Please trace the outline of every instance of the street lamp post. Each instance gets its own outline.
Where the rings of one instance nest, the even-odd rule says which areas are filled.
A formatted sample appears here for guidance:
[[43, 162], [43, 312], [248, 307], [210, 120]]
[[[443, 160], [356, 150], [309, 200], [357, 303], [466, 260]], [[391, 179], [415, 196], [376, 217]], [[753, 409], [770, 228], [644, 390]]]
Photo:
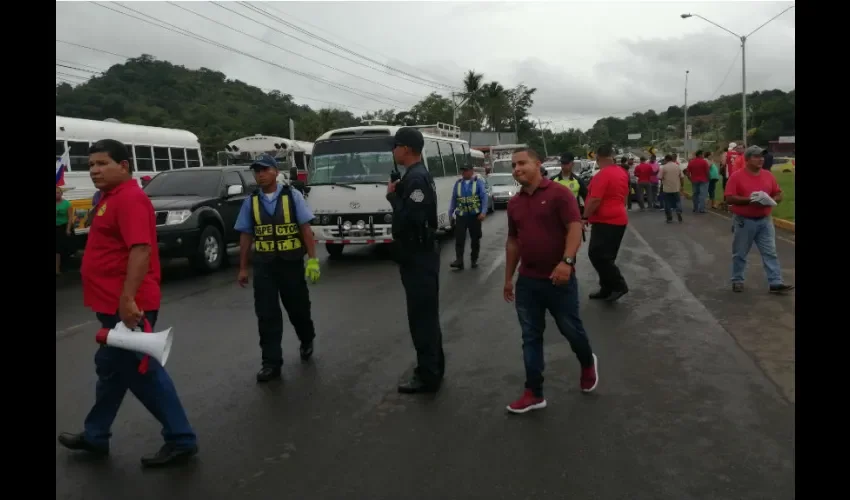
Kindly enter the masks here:
[[692, 17], [697, 17], [731, 34], [740, 40], [741, 44], [742, 64], [742, 131], [744, 147], [747, 148], [747, 108], [746, 95], [747, 91], [746, 86], [746, 43], [749, 37], [768, 24], [789, 10], [796, 7], [792, 5], [771, 18], [751, 32], [746, 35], [740, 35], [704, 17], [697, 14], [686, 13], [681, 15], [682, 20]]

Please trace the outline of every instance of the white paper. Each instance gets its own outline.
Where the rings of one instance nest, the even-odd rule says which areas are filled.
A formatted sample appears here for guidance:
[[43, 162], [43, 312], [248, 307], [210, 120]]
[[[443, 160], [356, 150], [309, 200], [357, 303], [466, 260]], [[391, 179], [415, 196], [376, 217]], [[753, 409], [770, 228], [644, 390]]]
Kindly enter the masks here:
[[762, 191], [759, 191], [752, 193], [750, 199], [752, 203], [756, 203], [765, 206], [777, 206], [777, 204], [766, 192]]

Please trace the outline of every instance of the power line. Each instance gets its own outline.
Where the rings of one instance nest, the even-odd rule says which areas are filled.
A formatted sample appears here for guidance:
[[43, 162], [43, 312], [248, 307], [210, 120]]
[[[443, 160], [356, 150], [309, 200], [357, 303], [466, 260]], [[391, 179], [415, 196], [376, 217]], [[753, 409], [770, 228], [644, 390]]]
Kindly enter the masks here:
[[97, 70], [99, 72], [107, 71], [95, 67], [72, 61], [65, 60], [57, 58], [56, 57], [56, 61], [59, 62], [75, 66], [89, 68], [93, 70]]
[[115, 56], [124, 59], [130, 59], [133, 57], [121, 55], [116, 53], [100, 49], [97, 49], [83, 45], [67, 41], [56, 39], [56, 42], [64, 44], [78, 47], [98, 52]]
[[725, 75], [722, 81], [715, 91], [714, 91], [712, 95], [708, 100], [713, 100], [719, 91], [720, 91], [727, 80], [734, 66], [738, 59], [741, 54], [741, 50], [737, 51], [736, 50], [736, 54]]
[[276, 21], [279, 22], [292, 29], [340, 50], [397, 73], [420, 81], [427, 85], [435, 88], [444, 89], [461, 90], [451, 85], [426, 79], [400, 70], [391, 66], [358, 53], [315, 34], [272, 14], [267, 11], [246, 2], [238, 2], [238, 3], [264, 15], [271, 17]]
[[90, 77], [85, 77], [59, 71], [55, 71], [57, 75], [61, 75], [64, 77], [78, 78], [84, 81], [88, 81]]
[[62, 64], [58, 63], [54, 64], [59, 67], [70, 69], [78, 71], [85, 72], [92, 74], [98, 74], [102, 72], [98, 71], [94, 71], [76, 67]]
[[[301, 58], [338, 72], [363, 80], [371, 84], [376, 85], [398, 92], [410, 95], [414, 97], [418, 97], [417, 95], [355, 74], [339, 69], [293, 51], [289, 50], [233, 27], [170, 1], [166, 3], [206, 20], [216, 24], [273, 47]], [[404, 106], [410, 106], [410, 104], [384, 96], [386, 99], [390, 99]], [[258, 24], [265, 26], [264, 24], [248, 19]]]
[[[308, 79], [313, 80], [358, 96], [375, 101], [388, 106], [394, 106], [393, 104], [377, 99], [345, 85], [332, 82], [313, 75], [286, 67], [212, 40], [175, 25], [162, 21], [162, 24], [129, 14], [97, 2], [90, 2], [93, 4], [128, 17], [138, 20], [165, 30], [185, 36], [231, 52], [236, 53], [298, 75]], [[123, 5], [118, 2], [113, 2], [123, 8], [154, 20], [153, 17]]]

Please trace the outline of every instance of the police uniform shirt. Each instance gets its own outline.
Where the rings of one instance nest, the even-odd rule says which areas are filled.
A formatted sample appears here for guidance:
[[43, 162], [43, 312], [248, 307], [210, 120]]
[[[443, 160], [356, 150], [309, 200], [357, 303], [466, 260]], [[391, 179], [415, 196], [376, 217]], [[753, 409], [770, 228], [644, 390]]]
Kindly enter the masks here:
[[422, 230], [426, 225], [432, 229], [437, 229], [436, 187], [432, 178], [422, 162], [418, 162], [407, 169], [404, 175], [396, 187], [396, 192], [387, 194], [387, 198], [393, 209], [393, 233], [404, 239], [410, 239], [419, 238], [422, 234]]
[[[254, 220], [252, 212], [251, 201], [252, 196], [250, 194], [243, 202], [234, 227], [236, 231], [253, 235], [254, 233]], [[315, 217], [300, 191], [290, 187], [289, 194], [294, 204], [296, 213], [296, 222], [300, 226], [308, 223]], [[272, 194], [261, 192], [259, 199], [263, 210], [270, 215], [274, 215], [278, 198], [284, 186], [278, 185], [276, 191]]]
[[[587, 196], [587, 187], [583, 181], [577, 176], [572, 172], [568, 180], [573, 180], [577, 181], [579, 186], [578, 193], [574, 193], [577, 200], [580, 198], [583, 200], [585, 200]], [[553, 179], [555, 182], [562, 183], [559, 181], [563, 180], [563, 172], [561, 172]]]

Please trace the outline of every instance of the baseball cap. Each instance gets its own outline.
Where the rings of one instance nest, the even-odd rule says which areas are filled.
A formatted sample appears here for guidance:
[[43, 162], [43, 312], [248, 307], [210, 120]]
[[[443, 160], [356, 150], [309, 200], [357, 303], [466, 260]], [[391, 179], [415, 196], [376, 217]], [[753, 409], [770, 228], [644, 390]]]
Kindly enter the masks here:
[[748, 159], [753, 156], [763, 156], [763, 151], [764, 149], [758, 146], [753, 145], [746, 149], [744, 153], [744, 157]]
[[269, 154], [262, 154], [255, 159], [251, 164], [251, 168], [255, 170], [261, 170], [267, 168], [273, 168], [277, 169], [278, 167], [277, 161]]
[[421, 151], [424, 146], [424, 139], [422, 134], [418, 129], [410, 127], [401, 127], [396, 133], [392, 142], [394, 147], [406, 146], [417, 151]]
[[465, 163], [460, 166], [461, 170], [466, 170], [473, 169], [473, 167], [472, 165], [468, 163]]
[[563, 164], [568, 164], [574, 161], [575, 157], [572, 153], [566, 152], [568, 153], [563, 153], [560, 158], [560, 163]]

